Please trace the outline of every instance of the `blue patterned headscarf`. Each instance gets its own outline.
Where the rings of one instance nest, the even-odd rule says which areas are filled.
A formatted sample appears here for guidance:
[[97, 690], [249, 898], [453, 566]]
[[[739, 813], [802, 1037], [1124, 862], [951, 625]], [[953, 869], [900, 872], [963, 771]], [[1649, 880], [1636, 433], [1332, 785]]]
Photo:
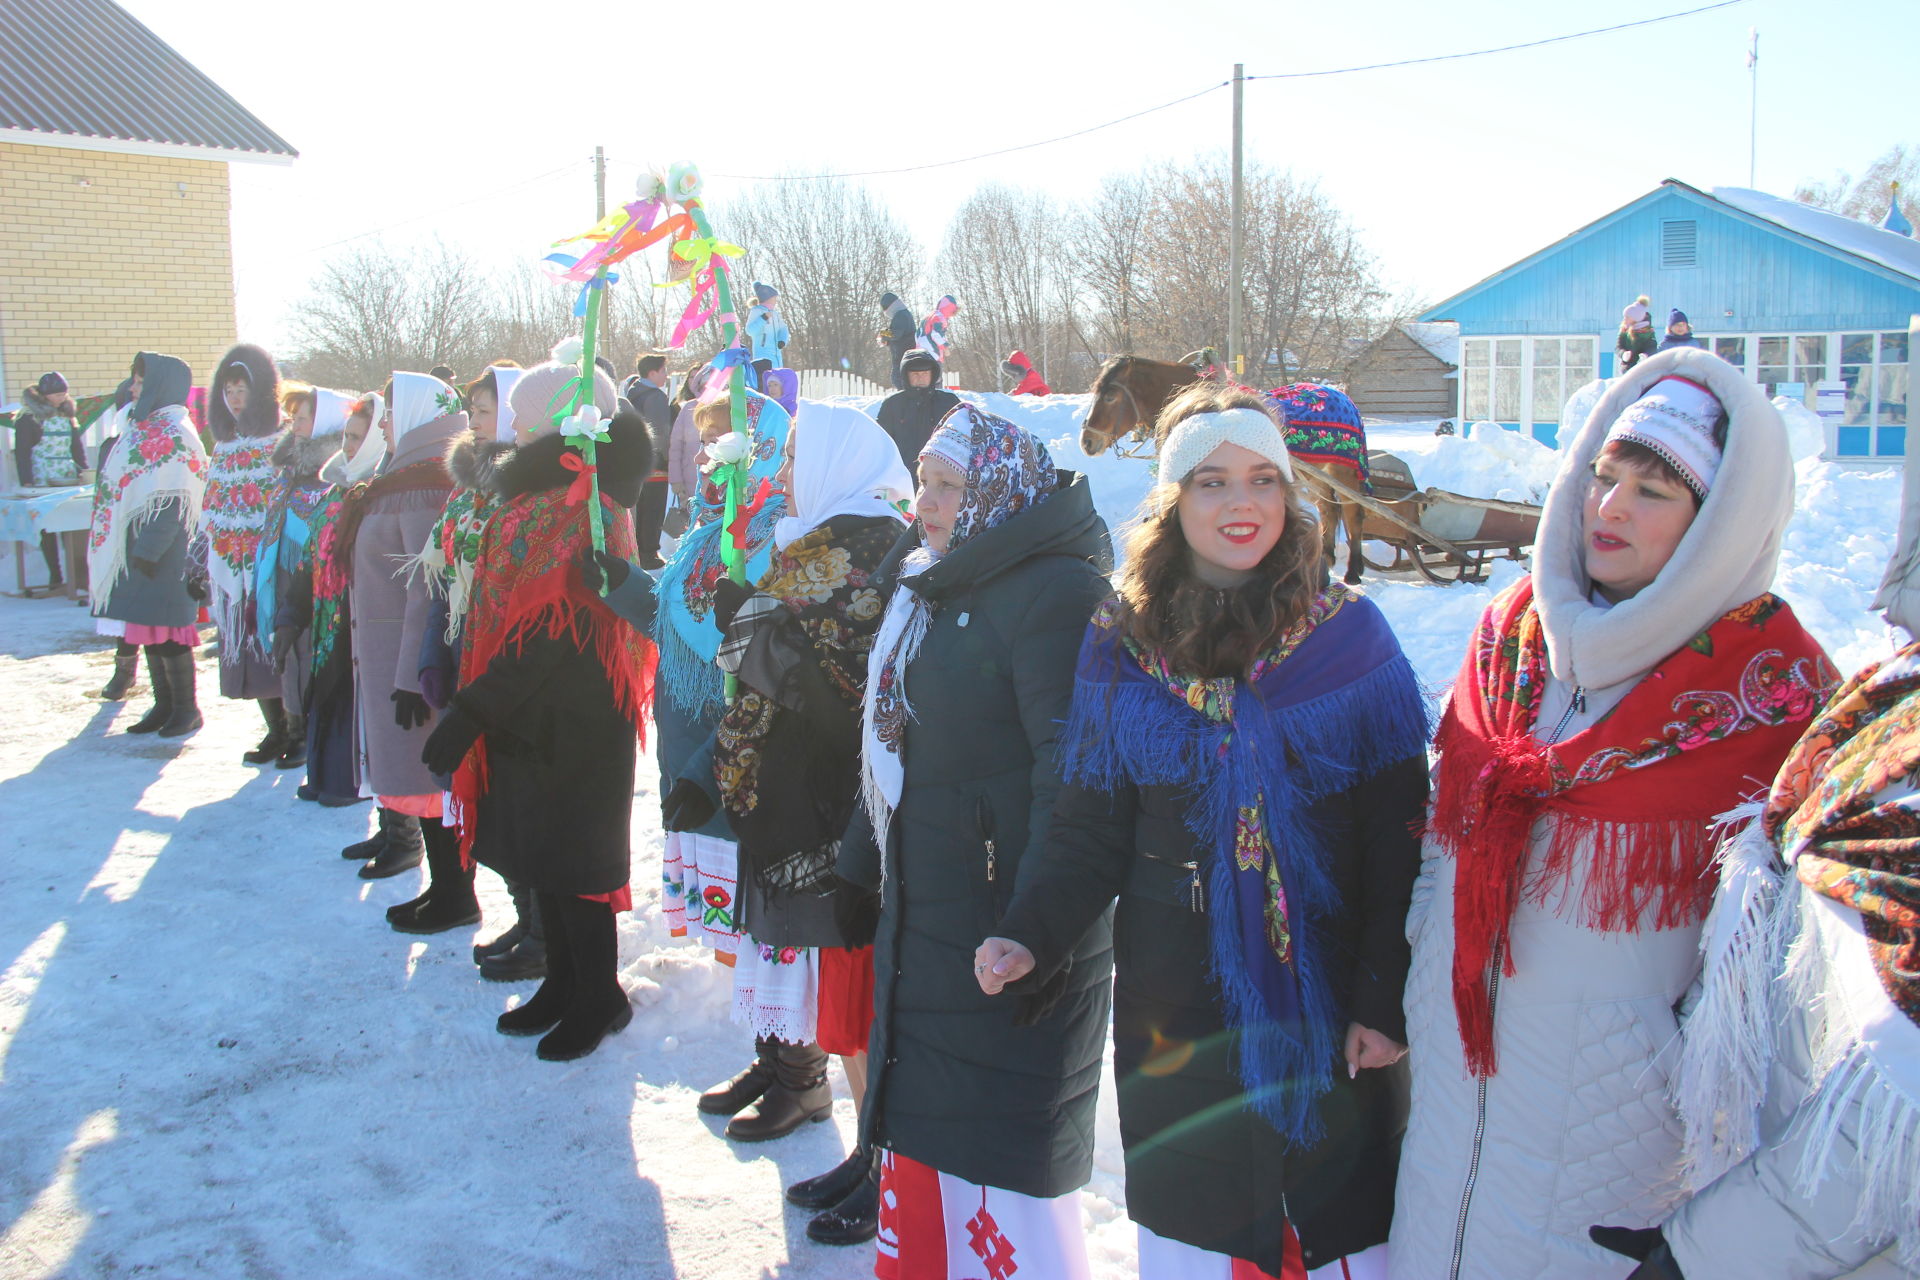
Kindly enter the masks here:
[[1057, 470], [1044, 444], [1025, 429], [1008, 420], [963, 403], [947, 413], [920, 454], [937, 456], [965, 474], [967, 487], [946, 548], [948, 554], [968, 540], [1044, 500], [1057, 486]]
[[[658, 682], [678, 707], [695, 718], [719, 709], [724, 704], [724, 676], [714, 662], [721, 636], [711, 619], [714, 587], [725, 571], [721, 559], [725, 492], [702, 477], [691, 526], [656, 579], [657, 610], [653, 635], [660, 653]], [[745, 408], [747, 433], [754, 444], [746, 487], [749, 496], [764, 480], [771, 484], [780, 467], [791, 418], [778, 402], [747, 389]], [[746, 581], [756, 582], [765, 572], [771, 557], [773, 528], [787, 512], [786, 496], [775, 489], [747, 527]]]

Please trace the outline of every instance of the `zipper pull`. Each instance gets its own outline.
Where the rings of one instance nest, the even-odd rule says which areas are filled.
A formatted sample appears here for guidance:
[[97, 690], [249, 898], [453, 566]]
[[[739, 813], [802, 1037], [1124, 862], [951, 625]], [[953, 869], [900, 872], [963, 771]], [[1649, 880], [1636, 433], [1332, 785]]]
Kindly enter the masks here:
[[1573, 696], [1573, 706], [1577, 713], [1584, 714], [1587, 709], [1587, 700], [1583, 687], [1576, 685]]
[[996, 878], [996, 858], [995, 845], [996, 827], [993, 811], [985, 795], [980, 795], [976, 802], [976, 822], [987, 856], [986, 869], [987, 879], [992, 883]]
[[1192, 872], [1190, 884], [1190, 910], [1195, 913], [1205, 913], [1205, 900], [1198, 861], [1187, 863]]
[[988, 839], [985, 843], [987, 858], [986, 869], [987, 879], [992, 883], [996, 878], [996, 864], [995, 845], [993, 839]]

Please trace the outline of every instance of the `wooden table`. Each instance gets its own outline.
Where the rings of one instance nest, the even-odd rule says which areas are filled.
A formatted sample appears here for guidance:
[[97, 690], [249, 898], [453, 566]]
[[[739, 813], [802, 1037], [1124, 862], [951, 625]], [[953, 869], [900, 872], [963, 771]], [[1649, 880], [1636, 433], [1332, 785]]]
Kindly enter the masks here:
[[17, 593], [27, 597], [38, 591], [52, 592], [51, 587], [27, 587], [25, 567], [29, 544], [37, 552], [41, 533], [55, 534], [64, 564], [63, 593], [70, 599], [78, 599], [85, 579], [86, 540], [91, 521], [92, 491], [89, 485], [26, 489], [0, 495], [0, 539], [13, 543]]

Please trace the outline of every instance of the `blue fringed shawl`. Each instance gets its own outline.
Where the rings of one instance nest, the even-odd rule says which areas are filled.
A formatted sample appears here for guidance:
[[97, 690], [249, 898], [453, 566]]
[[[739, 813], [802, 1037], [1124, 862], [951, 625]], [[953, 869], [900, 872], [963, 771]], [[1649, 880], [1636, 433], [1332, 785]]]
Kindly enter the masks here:
[[[717, 487], [702, 479], [695, 520], [656, 579], [657, 606], [653, 634], [659, 653], [657, 683], [683, 712], [696, 719], [717, 711], [724, 705], [724, 676], [714, 662], [722, 636], [711, 620], [712, 588], [722, 571], [721, 546], [724, 500]], [[777, 401], [747, 390], [746, 415], [754, 452], [746, 487], [750, 493], [764, 479], [771, 482], [780, 467], [790, 418]], [[746, 582], [756, 583], [770, 565], [774, 525], [788, 513], [785, 496], [775, 489], [747, 527]]]
[[[1311, 805], [1423, 751], [1429, 734], [1429, 706], [1409, 662], [1376, 605], [1334, 584], [1278, 649], [1282, 656], [1249, 688], [1244, 681], [1206, 683], [1226, 697], [1184, 699], [1113, 631], [1105, 608], [1097, 615], [1081, 648], [1072, 707], [1057, 750], [1061, 775], [1070, 782], [1108, 791], [1122, 784], [1188, 788], [1195, 797], [1185, 822], [1211, 856], [1206, 858], [1211, 968], [1228, 1026], [1239, 1033], [1238, 1068], [1249, 1105], [1288, 1139], [1309, 1145], [1325, 1135], [1318, 1105], [1342, 1056], [1346, 1017], [1333, 1000], [1323, 943], [1324, 923], [1343, 909], [1330, 873], [1331, 850], [1307, 813]], [[1242, 868], [1235, 849], [1245, 846], [1248, 816], [1263, 827], [1285, 897], [1286, 962], [1270, 942], [1266, 918], [1268, 867]]]

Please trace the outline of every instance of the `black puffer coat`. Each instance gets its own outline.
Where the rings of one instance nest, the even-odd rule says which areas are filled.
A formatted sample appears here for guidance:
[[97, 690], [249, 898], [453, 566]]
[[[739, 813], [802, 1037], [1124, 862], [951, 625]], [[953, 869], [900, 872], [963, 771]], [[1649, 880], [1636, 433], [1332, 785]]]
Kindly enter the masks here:
[[[615, 704], [613, 687], [599, 661], [570, 636], [537, 632], [519, 644], [508, 643], [482, 673], [456, 693], [453, 704], [476, 719], [484, 729], [489, 777], [477, 808], [472, 856], [510, 881], [558, 895], [587, 895], [613, 892], [629, 883], [631, 807], [638, 746], [636, 732]], [[646, 425], [637, 413], [620, 413], [608, 425], [610, 440], [596, 449], [602, 492], [622, 506], [630, 506], [651, 466], [652, 448]], [[522, 446], [497, 462], [492, 479], [503, 506], [523, 494], [570, 487], [577, 475], [560, 465], [566, 440], [554, 433]], [[573, 593], [586, 598], [576, 569], [569, 568]], [[469, 613], [469, 633], [479, 625], [477, 616]]]
[[[1407, 1064], [1363, 1071], [1352, 1081], [1336, 1066], [1333, 1089], [1319, 1104], [1328, 1136], [1313, 1148], [1296, 1147], [1248, 1108], [1237, 1070], [1238, 1035], [1226, 1027], [1211, 970], [1204, 862], [1212, 856], [1186, 824], [1192, 793], [1170, 786], [1124, 787], [1112, 793], [1069, 785], [1060, 796], [1049, 837], [1046, 883], [1026, 885], [1001, 930], [1033, 951], [1043, 976], [1072, 945], [1075, 928], [1119, 896], [1113, 923], [1115, 1068], [1130, 1217], [1159, 1235], [1253, 1262], [1272, 1275], [1282, 1275], [1284, 1232], [1291, 1220], [1310, 1270], [1386, 1240], [1393, 1209], [1399, 1150], [1409, 1104]], [[1348, 1018], [1404, 1044], [1406, 1035], [1401, 999], [1410, 957], [1403, 926], [1420, 855], [1412, 825], [1422, 818], [1427, 791], [1425, 760], [1416, 756], [1312, 806], [1315, 823], [1336, 855], [1330, 867], [1344, 909], [1322, 935], [1335, 1002]]]
[[[905, 679], [913, 716], [905, 729], [903, 791], [884, 845], [884, 898], [875, 946], [875, 1009], [864, 1125], [871, 1141], [967, 1181], [1047, 1198], [1075, 1190], [1090, 1176], [1097, 1095], [1110, 1002], [1111, 945], [1103, 923], [1079, 940], [1056, 1007], [1034, 1026], [1015, 1025], [1032, 1002], [981, 993], [971, 959], [1027, 871], [1029, 850], [1039, 854], [1060, 783], [1052, 760], [1056, 731], [1070, 704], [1077, 650], [1091, 612], [1107, 592], [1108, 538], [1084, 477], [1062, 472], [1061, 485], [1047, 500], [974, 537], [911, 581], [933, 609], [930, 627]], [[881, 884], [874, 842], [858, 820], [843, 853], [843, 875], [870, 886]], [[910, 532], [881, 572], [890, 578], [918, 536]]]

